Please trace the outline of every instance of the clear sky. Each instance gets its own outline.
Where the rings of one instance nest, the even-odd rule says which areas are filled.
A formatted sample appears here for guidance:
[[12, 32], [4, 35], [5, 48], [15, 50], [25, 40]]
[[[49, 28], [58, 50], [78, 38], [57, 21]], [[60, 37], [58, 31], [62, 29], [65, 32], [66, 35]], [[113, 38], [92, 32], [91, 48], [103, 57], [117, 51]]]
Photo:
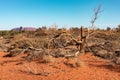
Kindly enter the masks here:
[[111, 27], [116, 27], [119, 23], [120, 25], [120, 0], [0, 0], [0, 30], [10, 29], [16, 27], [22, 26], [25, 27], [35, 27], [37, 28], [45, 25], [49, 27], [53, 24], [55, 23], [60, 27], [64, 27], [66, 26], [67, 28], [74, 27], [79, 27], [82, 25], [86, 27], [89, 27], [91, 19], [93, 15], [93, 9], [99, 5], [100, 4], [102, 4], [102, 9], [105, 10], [101, 13], [100, 14], [96, 22], [95, 21], [95, 26], [100, 28]]

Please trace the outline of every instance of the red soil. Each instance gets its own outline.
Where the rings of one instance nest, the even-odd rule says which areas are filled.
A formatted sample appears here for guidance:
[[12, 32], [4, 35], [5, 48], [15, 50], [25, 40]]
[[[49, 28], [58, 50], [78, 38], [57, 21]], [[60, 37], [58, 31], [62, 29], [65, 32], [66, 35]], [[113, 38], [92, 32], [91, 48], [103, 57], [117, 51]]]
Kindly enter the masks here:
[[[35, 62], [32, 62], [29, 64], [32, 69], [36, 69], [37, 71], [38, 72], [42, 74], [40, 75], [35, 75], [29, 72], [27, 68], [25, 66], [24, 62], [20, 56], [15, 57], [11, 58], [3, 58], [2, 56], [6, 54], [7, 53], [0, 52], [0, 80], [119, 80], [120, 78], [120, 68], [119, 66], [113, 67], [110, 65], [108, 65], [109, 61], [105, 60], [103, 60], [90, 54], [88, 54], [80, 56], [80, 58], [84, 63], [84, 65], [83, 66], [74, 68], [75, 67], [70, 67], [70, 65], [66, 65], [64, 64], [65, 60], [64, 58], [57, 58], [53, 61], [55, 62], [47, 63], [39, 63], [35, 64]], [[45, 75], [45, 73], [49, 73], [49, 75]]]

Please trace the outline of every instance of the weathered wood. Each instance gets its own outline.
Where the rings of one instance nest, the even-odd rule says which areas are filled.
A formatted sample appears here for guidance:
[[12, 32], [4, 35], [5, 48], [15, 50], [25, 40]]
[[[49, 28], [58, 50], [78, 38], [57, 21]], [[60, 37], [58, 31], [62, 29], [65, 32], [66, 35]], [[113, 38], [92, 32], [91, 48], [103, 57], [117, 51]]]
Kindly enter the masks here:
[[84, 29], [81, 25], [81, 34], [80, 38], [81, 36], [81, 41], [82, 43], [80, 45], [80, 53], [85, 53], [85, 47], [86, 37], [84, 31]]

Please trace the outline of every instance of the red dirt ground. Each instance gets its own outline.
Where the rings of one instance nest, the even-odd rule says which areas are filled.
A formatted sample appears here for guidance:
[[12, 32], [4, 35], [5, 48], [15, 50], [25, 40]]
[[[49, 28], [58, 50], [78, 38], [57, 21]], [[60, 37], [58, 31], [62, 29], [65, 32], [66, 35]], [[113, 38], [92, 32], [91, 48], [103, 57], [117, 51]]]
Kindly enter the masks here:
[[[19, 56], [11, 58], [3, 58], [2, 56], [6, 54], [7, 53], [0, 52], [0, 80], [120, 80], [120, 68], [119, 66], [113, 67], [111, 65], [107, 65], [109, 64], [109, 62], [108, 60], [104, 60], [94, 56], [91, 54], [87, 54], [80, 56], [80, 59], [84, 62], [84, 66], [74, 68], [64, 64], [65, 60], [64, 58], [58, 58], [54, 59], [54, 62], [50, 63], [43, 63], [35, 64], [35, 62], [32, 62], [29, 64], [32, 69], [36, 69], [37, 71], [38, 72], [42, 74], [40, 75], [35, 75], [29, 72], [28, 70], [23, 63], [23, 61], [21, 57]], [[44, 73], [49, 73], [49, 75], [45, 75]]]

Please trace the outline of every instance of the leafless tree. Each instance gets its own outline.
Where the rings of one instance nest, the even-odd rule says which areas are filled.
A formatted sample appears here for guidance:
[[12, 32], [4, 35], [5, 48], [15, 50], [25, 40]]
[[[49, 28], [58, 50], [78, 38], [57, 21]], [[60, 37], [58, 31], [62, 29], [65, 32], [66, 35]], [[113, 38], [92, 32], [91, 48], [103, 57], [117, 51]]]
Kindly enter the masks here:
[[[89, 33], [90, 30], [94, 30], [95, 26], [94, 27], [95, 21], [98, 19], [98, 15], [102, 12], [104, 11], [102, 10], [101, 9], [102, 5], [98, 5], [98, 7], [96, 8], [94, 8], [94, 13], [93, 17], [91, 21], [91, 25], [88, 30], [88, 32], [87, 39], [90, 35], [90, 31]], [[93, 33], [93, 32], [92, 31], [92, 33]]]
[[98, 14], [102, 12], [101, 7], [101, 5], [98, 6], [98, 7], [94, 9], [94, 15], [92, 20], [91, 21], [91, 28], [95, 27], [94, 26], [94, 24], [98, 17]]

